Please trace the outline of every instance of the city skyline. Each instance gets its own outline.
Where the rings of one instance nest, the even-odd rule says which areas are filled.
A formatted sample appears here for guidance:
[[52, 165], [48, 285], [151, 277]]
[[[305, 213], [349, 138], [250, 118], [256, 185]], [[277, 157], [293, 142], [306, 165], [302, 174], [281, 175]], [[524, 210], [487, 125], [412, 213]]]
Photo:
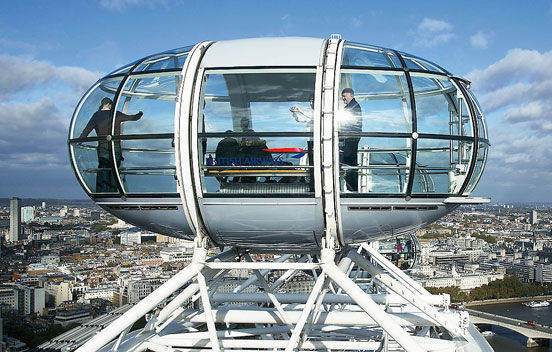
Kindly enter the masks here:
[[120, 66], [150, 54], [203, 41], [272, 36], [304, 36], [328, 38], [331, 33], [340, 33], [345, 40], [374, 44], [415, 54], [438, 63], [454, 74], [468, 78], [486, 114], [491, 144], [488, 164], [474, 195], [492, 197], [494, 202], [545, 202], [552, 196], [552, 185], [546, 183], [552, 173], [551, 150], [548, 146], [552, 141], [552, 99], [547, 93], [552, 84], [552, 45], [547, 36], [552, 26], [552, 1], [536, 1], [528, 5], [492, 2], [484, 3], [469, 2], [453, 6], [434, 1], [424, 3], [424, 8], [413, 8], [410, 3], [376, 4], [349, 2], [336, 12], [332, 10], [333, 3], [321, 1], [315, 6], [304, 3], [281, 2], [274, 4], [245, 1], [239, 3], [213, 2], [207, 11], [199, 4], [189, 4], [179, 1], [102, 0], [98, 2], [82, 3], [62, 2], [10, 3], [0, 16], [0, 120], [1, 172], [0, 197], [86, 199], [70, 168], [66, 144], [68, 123], [79, 99], [94, 81]]

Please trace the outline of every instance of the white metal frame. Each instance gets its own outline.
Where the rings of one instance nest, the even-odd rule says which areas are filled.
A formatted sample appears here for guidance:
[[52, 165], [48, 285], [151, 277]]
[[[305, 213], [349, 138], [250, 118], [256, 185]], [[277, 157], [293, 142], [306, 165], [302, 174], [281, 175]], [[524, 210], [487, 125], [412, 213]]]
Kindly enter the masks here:
[[[470, 343], [474, 339], [468, 330], [469, 322], [466, 312], [449, 311], [449, 295], [432, 295], [388, 261], [370, 245], [364, 244], [358, 247], [348, 247], [339, 252], [331, 248], [324, 248], [315, 256], [286, 254], [272, 261], [263, 261], [259, 255], [255, 261], [249, 252], [233, 248], [208, 260], [204, 241], [196, 240], [193, 259], [189, 265], [79, 348], [77, 352], [94, 351], [285, 351], [464, 351], [467, 345], [470, 351], [492, 351], [488, 346]], [[312, 276], [313, 286], [309, 293], [291, 293], [284, 290], [282, 286], [294, 277], [308, 273]], [[128, 332], [132, 325], [143, 316], [150, 317], [144, 329]], [[360, 279], [351, 274], [354, 265], [370, 274], [372, 279]], [[229, 276], [230, 271], [248, 272], [249, 276]], [[233, 290], [220, 290], [231, 279]]]

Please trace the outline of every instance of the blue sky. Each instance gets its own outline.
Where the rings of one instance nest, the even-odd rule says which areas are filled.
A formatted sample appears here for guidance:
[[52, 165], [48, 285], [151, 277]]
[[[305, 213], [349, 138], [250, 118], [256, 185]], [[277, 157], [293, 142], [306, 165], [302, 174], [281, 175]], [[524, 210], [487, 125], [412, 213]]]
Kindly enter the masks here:
[[85, 91], [94, 81], [116, 68], [150, 54], [203, 41], [272, 36], [305, 36], [327, 38], [332, 33], [340, 33], [344, 39], [392, 48], [417, 55], [435, 62], [457, 75], [469, 78], [486, 115], [492, 145], [486, 170], [474, 195], [492, 197], [495, 202], [531, 201], [548, 202], [552, 197], [552, 1], [511, 2], [499, 1], [465, 1], [461, 2], [429, 1], [418, 2], [394, 1], [385, 2], [363, 1], [336, 2], [332, 1], [303, 2], [297, 1], [202, 1], [136, 0], [60, 1], [11, 1], [3, 4], [0, 14], [0, 197], [86, 198], [70, 168], [66, 145], [67, 129], [74, 108]]

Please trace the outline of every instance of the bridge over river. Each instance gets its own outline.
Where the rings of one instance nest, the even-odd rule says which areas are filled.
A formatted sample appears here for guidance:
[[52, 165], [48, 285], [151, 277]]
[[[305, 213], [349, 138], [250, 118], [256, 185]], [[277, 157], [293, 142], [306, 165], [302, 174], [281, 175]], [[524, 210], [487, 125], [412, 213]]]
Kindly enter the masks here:
[[548, 345], [551, 338], [552, 340], [552, 327], [536, 323], [512, 318], [495, 314], [483, 312], [471, 309], [465, 309], [470, 315], [470, 322], [477, 325], [483, 324], [500, 326], [514, 331], [527, 337], [527, 346], [532, 347], [538, 345]]

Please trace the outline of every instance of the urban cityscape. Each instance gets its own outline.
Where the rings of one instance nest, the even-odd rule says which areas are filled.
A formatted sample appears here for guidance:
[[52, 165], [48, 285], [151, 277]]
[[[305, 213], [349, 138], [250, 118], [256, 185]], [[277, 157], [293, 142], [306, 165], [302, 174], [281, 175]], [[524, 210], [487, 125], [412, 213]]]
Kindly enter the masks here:
[[[9, 351], [23, 351], [36, 346], [74, 327], [126, 305], [140, 301], [191, 261], [192, 243], [145, 231], [123, 222], [88, 201], [42, 201], [13, 198], [3, 200], [0, 210], [0, 233], [2, 237], [0, 299], [4, 340], [2, 345]], [[415, 232], [420, 244], [416, 251], [416, 262], [408, 273], [429, 290], [454, 288], [463, 293], [467, 293], [492, 282], [510, 276], [516, 277], [521, 283], [532, 283], [543, 288], [539, 293], [545, 293], [552, 280], [552, 208], [548, 205], [534, 205], [493, 204], [475, 207], [462, 207], [433, 224]], [[309, 275], [295, 277], [289, 284], [288, 290], [299, 293], [309, 292], [315, 283]], [[400, 257], [400, 239], [392, 239], [381, 248], [389, 248]], [[228, 292], [236, 286], [230, 279], [218, 288], [218, 292]]]
[[346, 2], [248, 1], [211, 3], [162, 0], [108, 0], [80, 1], [7, 2], [0, 15], [0, 352], [171, 352], [194, 351], [271, 352], [354, 351], [552, 352], [552, 182], [552, 94], [552, 7], [552, 1], [520, 2], [492, 2]]

